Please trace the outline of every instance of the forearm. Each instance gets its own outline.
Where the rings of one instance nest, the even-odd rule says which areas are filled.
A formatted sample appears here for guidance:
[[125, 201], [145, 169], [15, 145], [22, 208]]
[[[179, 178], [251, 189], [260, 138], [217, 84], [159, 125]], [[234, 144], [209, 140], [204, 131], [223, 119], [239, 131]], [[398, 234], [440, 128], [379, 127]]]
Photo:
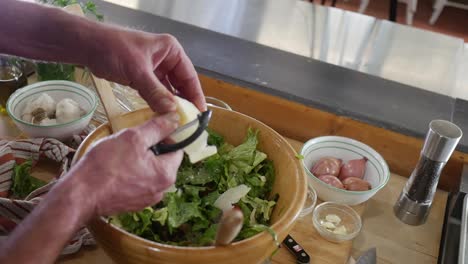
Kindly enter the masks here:
[[0, 4], [0, 37], [0, 53], [3, 53], [20, 56], [41, 60], [56, 61], [85, 65], [89, 63], [90, 58], [102, 44], [96, 33], [104, 25], [77, 16], [71, 15], [60, 9], [22, 1], [14, 0], [3, 0]]
[[92, 206], [84, 193], [86, 189], [81, 182], [74, 180], [78, 177], [67, 177], [64, 181], [60, 182], [49, 192], [45, 198], [21, 224], [17, 226], [0, 248], [0, 263], [22, 263], [26, 264], [31, 263], [53, 263], [60, 252], [73, 235], [91, 216], [93, 211]]

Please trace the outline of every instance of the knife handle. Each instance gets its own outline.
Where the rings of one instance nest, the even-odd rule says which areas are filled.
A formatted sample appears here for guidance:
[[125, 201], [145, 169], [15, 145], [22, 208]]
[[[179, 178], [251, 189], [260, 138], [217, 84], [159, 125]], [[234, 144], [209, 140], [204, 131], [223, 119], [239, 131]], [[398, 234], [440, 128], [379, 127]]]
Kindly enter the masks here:
[[294, 256], [296, 257], [297, 263], [303, 264], [307, 264], [310, 263], [310, 257], [304, 249], [289, 235], [287, 235], [283, 242], [283, 243]]

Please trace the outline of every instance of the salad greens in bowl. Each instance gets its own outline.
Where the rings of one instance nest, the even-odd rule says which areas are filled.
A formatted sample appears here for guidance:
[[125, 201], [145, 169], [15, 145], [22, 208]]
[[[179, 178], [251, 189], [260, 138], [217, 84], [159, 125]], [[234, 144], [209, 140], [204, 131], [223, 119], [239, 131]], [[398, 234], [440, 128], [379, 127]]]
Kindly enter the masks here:
[[237, 206], [242, 210], [244, 217], [244, 224], [236, 240], [241, 240], [252, 236], [269, 228], [270, 216], [279, 195], [270, 195], [275, 175], [273, 162], [267, 159], [267, 155], [257, 149], [258, 139], [258, 131], [248, 130], [246, 141], [235, 147], [225, 141], [221, 135], [209, 130], [208, 144], [217, 146], [218, 153], [200, 162], [192, 165], [186, 155], [178, 172], [175, 188], [166, 193], [162, 201], [155, 205], [138, 212], [127, 213], [110, 217], [110, 223], [120, 227], [131, 233], [147, 239], [171, 245], [188, 246], [209, 246], [214, 244], [217, 227], [222, 211], [216, 206], [216, 202], [222, 194], [230, 190], [234, 191], [240, 186], [247, 186], [248, 192], [238, 201]]
[[[97, 218], [91, 221], [88, 227], [98, 243], [113, 260], [118, 263], [259, 263], [272, 255], [292, 228], [302, 209], [307, 193], [307, 178], [295, 151], [284, 138], [272, 129], [255, 119], [234, 111], [213, 107], [213, 113], [209, 126], [208, 145], [217, 145], [218, 153], [192, 165], [186, 156], [179, 170], [175, 187], [166, 192], [162, 201], [141, 211]], [[225, 246], [213, 245], [222, 210], [218, 208], [230, 194], [239, 198], [232, 204], [242, 210], [244, 216], [242, 229], [233, 242]], [[94, 142], [112, 133], [109, 124], [104, 124], [87, 137], [75, 154], [73, 163], [77, 162]], [[139, 125], [155, 115], [150, 109], [145, 108], [121, 116], [127, 127]]]

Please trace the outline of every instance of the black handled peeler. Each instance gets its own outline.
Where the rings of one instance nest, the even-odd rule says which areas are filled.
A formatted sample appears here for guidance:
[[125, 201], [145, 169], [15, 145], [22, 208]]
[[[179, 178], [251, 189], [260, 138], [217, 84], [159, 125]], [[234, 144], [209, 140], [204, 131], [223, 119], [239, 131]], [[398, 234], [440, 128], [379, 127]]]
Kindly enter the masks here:
[[182, 149], [186, 147], [195, 141], [203, 132], [207, 127], [212, 115], [212, 111], [210, 109], [199, 114], [196, 119], [176, 129], [172, 134], [176, 134], [186, 129], [195, 125], [198, 125], [198, 127], [194, 133], [185, 139], [179, 142], [172, 144], [166, 144], [161, 142], [150, 147], [150, 150], [156, 155], [161, 155], [167, 153], [176, 151]]

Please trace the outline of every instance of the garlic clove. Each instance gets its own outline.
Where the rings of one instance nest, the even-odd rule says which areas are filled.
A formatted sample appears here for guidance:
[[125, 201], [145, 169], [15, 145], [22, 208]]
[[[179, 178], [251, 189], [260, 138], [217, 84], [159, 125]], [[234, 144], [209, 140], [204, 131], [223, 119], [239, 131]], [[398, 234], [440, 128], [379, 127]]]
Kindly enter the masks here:
[[347, 235], [348, 233], [345, 226], [343, 225], [342, 225], [338, 227], [332, 231], [334, 234], [343, 235]]
[[327, 229], [332, 229], [332, 230], [336, 228], [335, 224], [331, 223], [332, 222], [324, 221], [322, 220], [320, 224], [323, 227]]
[[336, 224], [336, 225], [340, 223], [341, 222], [341, 218], [338, 215], [334, 214], [328, 214], [330, 215], [326, 215], [325, 220], [326, 218], [326, 221]]

